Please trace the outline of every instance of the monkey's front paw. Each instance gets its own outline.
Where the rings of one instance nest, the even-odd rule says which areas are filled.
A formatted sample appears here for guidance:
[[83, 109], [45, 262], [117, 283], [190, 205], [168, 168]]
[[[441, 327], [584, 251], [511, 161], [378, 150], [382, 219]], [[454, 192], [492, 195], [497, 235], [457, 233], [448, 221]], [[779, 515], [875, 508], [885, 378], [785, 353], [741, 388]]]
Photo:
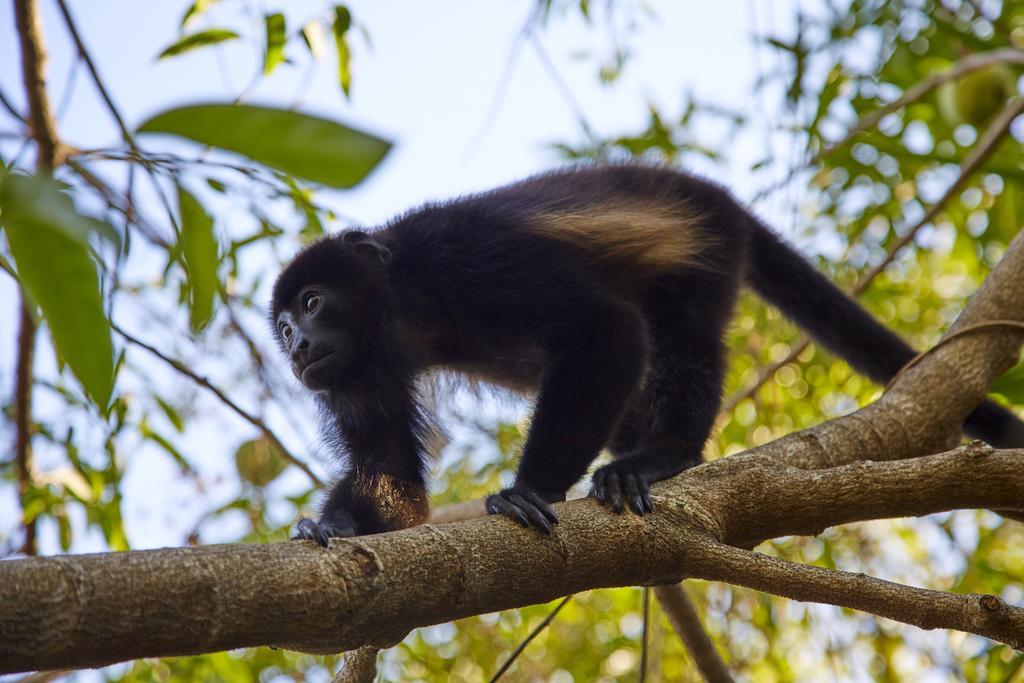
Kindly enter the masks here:
[[598, 469], [593, 475], [590, 495], [603, 504], [609, 504], [617, 512], [622, 512], [624, 508], [624, 501], [628, 501], [630, 507], [638, 514], [653, 512], [653, 503], [649, 491], [649, 481], [645, 475], [638, 471], [634, 464], [627, 459], [610, 463]]
[[521, 486], [514, 486], [489, 496], [486, 500], [486, 509], [489, 514], [501, 514], [526, 527], [534, 527], [546, 534], [551, 534], [551, 524], [558, 524], [558, 519], [550, 505], [536, 492], [531, 489]]
[[346, 513], [342, 515], [325, 515], [318, 523], [308, 518], [303, 518], [298, 522], [293, 540], [313, 540], [324, 547], [328, 547], [329, 538], [345, 538], [357, 535], [351, 517]]

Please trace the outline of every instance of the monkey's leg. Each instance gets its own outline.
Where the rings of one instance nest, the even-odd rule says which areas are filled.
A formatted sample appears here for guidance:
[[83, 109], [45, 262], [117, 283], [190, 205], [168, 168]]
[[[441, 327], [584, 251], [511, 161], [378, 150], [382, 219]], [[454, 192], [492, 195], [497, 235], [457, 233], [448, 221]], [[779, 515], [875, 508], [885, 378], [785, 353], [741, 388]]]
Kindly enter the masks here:
[[349, 471], [333, 485], [323, 504], [319, 520], [302, 519], [298, 524], [296, 538], [314, 540], [326, 547], [328, 538], [367, 535], [409, 527], [423, 522], [430, 515], [425, 481], [422, 472], [419, 421], [408, 416], [416, 414], [416, 405], [410, 404], [394, 413], [395, 417], [377, 422], [364, 421], [358, 430], [350, 426], [345, 435], [348, 448]]
[[724, 375], [724, 351], [717, 326], [698, 310], [680, 309], [650, 317], [653, 340], [653, 356], [645, 387], [613, 442], [613, 452], [618, 458], [594, 472], [591, 495], [620, 512], [627, 503], [638, 515], [654, 510], [649, 491], [650, 483], [670, 477], [701, 462], [701, 453], [720, 405], [722, 380]]
[[522, 524], [548, 532], [557, 518], [548, 503], [564, 499], [565, 491], [581, 477], [611, 435], [627, 403], [637, 389], [646, 364], [648, 339], [645, 320], [637, 307], [617, 300], [596, 301], [588, 300], [570, 320], [559, 326], [558, 335], [546, 340], [552, 359], [543, 379], [537, 406], [514, 485], [486, 499], [488, 512], [503, 514]]

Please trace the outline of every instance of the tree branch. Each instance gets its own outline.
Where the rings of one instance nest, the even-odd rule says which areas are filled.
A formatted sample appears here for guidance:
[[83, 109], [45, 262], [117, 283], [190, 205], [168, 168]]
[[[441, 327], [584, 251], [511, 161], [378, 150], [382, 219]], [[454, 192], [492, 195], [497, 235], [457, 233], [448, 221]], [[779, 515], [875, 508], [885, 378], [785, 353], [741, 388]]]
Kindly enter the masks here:
[[947, 628], [979, 634], [1018, 649], [1024, 649], [1024, 609], [1010, 606], [998, 597], [990, 595], [960, 594], [910, 587], [860, 574], [832, 570], [795, 563], [722, 544], [709, 544], [700, 548], [694, 561], [696, 577], [724, 581], [802, 601], [823, 603], [856, 609], [917, 626], [924, 629]]
[[[36, 324], [24, 293], [22, 293], [15, 373], [16, 377], [14, 390], [15, 460], [17, 470], [19, 499], [23, 506], [32, 485], [31, 462], [31, 440], [32, 428], [31, 403], [32, 373], [36, 332]], [[23, 538], [21, 551], [26, 555], [32, 556], [37, 553], [35, 520], [29, 520], [23, 511]]]
[[[1000, 505], [1019, 509], [1024, 501], [1024, 452], [958, 451], [906, 461], [864, 463], [822, 471], [805, 471], [772, 463], [753, 453], [713, 461], [654, 486], [656, 513], [644, 517], [611, 513], [590, 498], [557, 505], [561, 523], [551, 537], [540, 536], [495, 516], [446, 525], [426, 525], [394, 533], [332, 541], [329, 551], [307, 542], [206, 547], [31, 559], [0, 563], [0, 672], [45, 668], [96, 666], [136, 657], [181, 655], [268, 644], [308, 652], [331, 653], [367, 645], [390, 646], [411, 628], [550, 600], [572, 593], [601, 587], [664, 584], [689, 576], [752, 583], [732, 555], [724, 554], [724, 543], [753, 544], [752, 534], [801, 533], [846, 521], [951, 509], [957, 505]], [[969, 630], [1017, 645], [1021, 634], [970, 612], [972, 620], [952, 620], [951, 605], [969, 608], [971, 598], [934, 598], [922, 612], [878, 608], [865, 597], [839, 603], [928, 628], [940, 625]], [[834, 588], [811, 589], [817, 575], [804, 574], [781, 585], [780, 593], [810, 599], [832, 598]], [[1020, 609], [1000, 606], [993, 612], [1018, 623]], [[859, 579], [856, 596], [878, 584]], [[738, 529], [753, 518], [753, 533]], [[756, 587], [775, 592], [769, 581]]]
[[682, 584], [654, 586], [655, 595], [678, 635], [683, 642], [702, 676], [709, 683], [732, 683], [733, 679], [727, 667], [703, 626], [697, 613]]
[[[29, 109], [27, 122], [37, 147], [37, 171], [51, 172], [61, 161], [60, 144], [45, 82], [46, 54], [38, 8], [35, 0], [14, 0], [15, 16], [21, 51], [23, 84]], [[15, 460], [17, 464], [20, 501], [24, 501], [31, 484], [31, 441], [33, 368], [36, 324], [32, 314], [32, 306], [25, 292], [20, 290], [20, 322], [15, 369], [16, 380], [14, 392], [15, 434]], [[25, 520], [23, 550], [28, 556], [36, 553], [35, 523]], [[18, 116], [12, 106], [11, 113]]]

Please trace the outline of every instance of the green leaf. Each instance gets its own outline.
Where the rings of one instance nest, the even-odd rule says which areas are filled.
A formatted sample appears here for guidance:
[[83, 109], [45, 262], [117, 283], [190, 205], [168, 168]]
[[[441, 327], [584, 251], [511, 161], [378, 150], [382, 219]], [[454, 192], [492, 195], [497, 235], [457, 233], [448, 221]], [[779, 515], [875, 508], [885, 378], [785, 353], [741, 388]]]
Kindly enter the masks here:
[[264, 75], [270, 74], [278, 64], [285, 61], [284, 50], [286, 42], [286, 22], [283, 13], [273, 13], [265, 15], [266, 42], [263, 69]]
[[380, 161], [390, 148], [390, 143], [382, 139], [328, 120], [287, 110], [247, 105], [217, 104], [204, 104], [173, 109], [157, 115], [140, 126], [139, 132], [156, 132], [172, 134], [241, 154], [291, 175], [338, 188], [350, 187], [361, 181]]
[[185, 36], [166, 48], [158, 55], [157, 60], [179, 55], [194, 49], [238, 38], [238, 33], [227, 29], [210, 29]]
[[164, 414], [176, 430], [180, 433], [184, 432], [185, 425], [180, 413], [163, 399], [158, 396], [154, 396], [156, 402]]
[[241, 478], [257, 486], [266, 486], [283, 471], [287, 463], [278, 451], [264, 435], [254, 440], [243, 443], [236, 452], [236, 465]]
[[0, 190], [0, 220], [4, 224], [11, 251], [18, 269], [19, 278], [33, 300], [38, 304], [49, 327], [57, 355], [67, 364], [95, 404], [105, 410], [111, 398], [114, 375], [114, 357], [109, 324], [104, 313], [96, 266], [90, 254], [88, 240], [90, 235], [99, 234], [108, 238], [116, 233], [110, 226], [77, 213], [70, 199], [49, 178], [12, 175], [6, 177]]
[[194, 196], [179, 185], [178, 190], [179, 208], [181, 219], [181, 234], [179, 242], [188, 277], [188, 283], [190, 310], [190, 321], [193, 332], [198, 333], [209, 323], [213, 316], [214, 305], [219, 283], [217, 277], [218, 249], [213, 230], [213, 220]]
[[334, 34], [338, 61], [338, 75], [340, 85], [345, 95], [349, 97], [351, 84], [351, 74], [350, 67], [351, 55], [346, 34], [351, 26], [351, 13], [344, 5], [336, 5], [335, 10], [335, 17], [332, 25], [332, 29]]

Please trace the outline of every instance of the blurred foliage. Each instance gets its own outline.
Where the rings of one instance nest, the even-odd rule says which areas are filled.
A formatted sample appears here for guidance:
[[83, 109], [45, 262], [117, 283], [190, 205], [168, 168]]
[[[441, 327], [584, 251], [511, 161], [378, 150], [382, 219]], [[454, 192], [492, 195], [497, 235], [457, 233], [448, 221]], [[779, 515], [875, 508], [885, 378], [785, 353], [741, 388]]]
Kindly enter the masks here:
[[[283, 541], [297, 515], [313, 506], [315, 491], [279, 448], [247, 424], [241, 432], [221, 428], [237, 418], [209, 393], [152, 355], [112, 334], [107, 321], [132, 321], [142, 337], [200, 377], [210, 377], [292, 442], [310, 443], [293, 411], [304, 400], [268, 355], [262, 308], [269, 276], [297, 246], [344, 224], [319, 187], [356, 185], [379, 161], [389, 144], [340, 124], [284, 110], [228, 104], [167, 111], [141, 126], [212, 147], [147, 136], [137, 145], [77, 152], [71, 160], [90, 170], [130, 169], [123, 187], [101, 193], [75, 166], [58, 168], [56, 181], [42, 179], [3, 146], [0, 267], [24, 282], [45, 323], [42, 345], [58, 362], [40, 361], [35, 384], [34, 465], [20, 500], [24, 518], [0, 529], [0, 555], [17, 555], [24, 525], [39, 525], [48, 552], [145, 546], [125, 514], [126, 479], [148, 468], [166, 473], [165, 486], [179, 493], [191, 524], [181, 543]], [[765, 189], [753, 202], [792, 215], [791, 237], [840, 285], [852, 286], [944, 191], [990, 121], [1020, 89], [1021, 69], [1001, 63], [933, 90], [833, 149], [851, 127], [928, 76], [945, 71], [966, 56], [1004, 48], [1024, 49], [1024, 0], [877, 2], [829, 0], [798, 16], [788, 34], [752, 38], [786, 68], [758, 75], [755, 96], [773, 104], [751, 116], [688, 96], [679, 114], [650, 105], [646, 126], [601, 138], [583, 125], [579, 138], [552, 144], [567, 159], [643, 158], [685, 164], [728, 164], [737, 137], [759, 135], [767, 151], [748, 171]], [[971, 635], [922, 631], [837, 608], [795, 603], [727, 585], [687, 584], [719, 649], [743, 681], [877, 680], [1024, 681], [1023, 655]], [[879, 318], [922, 348], [934, 342], [986, 276], [1024, 220], [1024, 152], [1019, 125], [968, 183], [869, 286], [861, 300]], [[780, 538], [759, 548], [770, 555], [942, 589], [996, 594], [1017, 605], [1024, 601], [1024, 530], [989, 512], [959, 512], [920, 519], [847, 525], [811, 538]], [[800, 337], [797, 329], [752, 297], [743, 297], [730, 336], [732, 363], [726, 390], [736, 407], [721, 417], [707, 456], [726, 456], [849, 411], [876, 398], [881, 390], [812, 344], [755, 391], [749, 390], [762, 369], [787, 358]], [[619, 588], [577, 595], [517, 660], [507, 680], [628, 681], [636, 678], [643, 627], [640, 590]], [[164, 60], [226, 41], [248, 40], [260, 48], [254, 81], [299, 63], [328, 60], [328, 35], [334, 40], [338, 86], [348, 97], [356, 81], [349, 41], [369, 37], [346, 5], [330, 5], [296, 23], [269, 9], [254, 22], [229, 2], [201, 0], [187, 6], [177, 38], [159, 53]], [[417, 630], [379, 659], [382, 680], [485, 680], [553, 607], [547, 604]], [[445, 411], [452, 433], [435, 466], [435, 505], [481, 496], [510, 481], [523, 438], [522, 405], [482, 415], [471, 396]], [[340, 660], [259, 648], [227, 653], [129, 663], [101, 671], [107, 680], [329, 680]], [[657, 3], [539, 0], [529, 31], [574, 18], [610, 34], [607, 53], [587, 55], [600, 82], [613, 88], [631, 64], [635, 28], [657, 12]], [[699, 675], [659, 609], [652, 608], [648, 681], [697, 681]], [[211, 470], [203, 451], [212, 432], [239, 433], [232, 470]], [[1024, 404], [1024, 364], [1004, 376], [993, 390], [1010, 404]], [[16, 492], [20, 473], [7, 456], [0, 463], [0, 493]], [[29, 228], [59, 244], [42, 256], [19, 232]], [[220, 216], [241, 205], [250, 220], [229, 222]], [[155, 190], [145, 195], [136, 177], [151, 176]], [[14, 408], [2, 406], [8, 425]]]

